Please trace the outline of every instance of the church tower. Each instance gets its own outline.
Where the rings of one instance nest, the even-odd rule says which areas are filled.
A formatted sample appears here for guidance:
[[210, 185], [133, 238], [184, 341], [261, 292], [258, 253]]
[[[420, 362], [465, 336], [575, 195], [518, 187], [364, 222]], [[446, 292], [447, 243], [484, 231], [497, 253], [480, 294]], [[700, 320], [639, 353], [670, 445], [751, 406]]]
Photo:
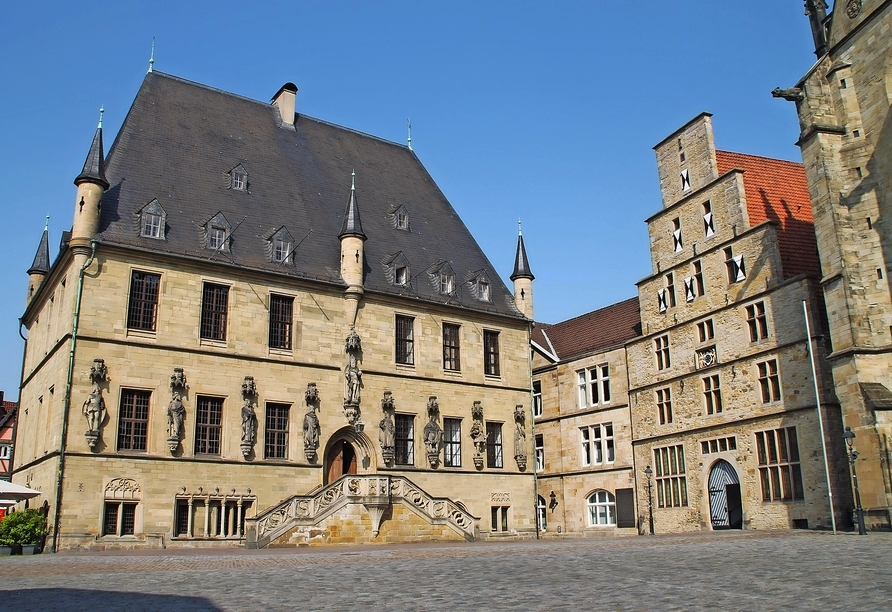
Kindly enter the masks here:
[[534, 315], [533, 305], [532, 282], [535, 278], [530, 269], [523, 241], [522, 232], [519, 227], [514, 270], [510, 278], [514, 284], [514, 299], [516, 307], [523, 313], [526, 318], [532, 320]]
[[100, 109], [100, 120], [81, 173], [75, 178], [74, 183], [77, 187], [74, 215], [70, 244], [73, 249], [82, 249], [86, 257], [86, 249], [98, 232], [101, 208], [101, 198], [110, 185], [105, 177], [102, 131], [102, 109]]
[[355, 171], [352, 175], [350, 196], [345, 213], [341, 231], [338, 237], [341, 244], [341, 277], [347, 285], [344, 298], [347, 302], [347, 320], [351, 328], [355, 325], [356, 318], [359, 302], [363, 294], [364, 242], [367, 238], [362, 229], [359, 211], [355, 193]]
[[29, 303], [34, 295], [40, 287], [49, 271], [50, 265], [48, 241], [48, 220], [31, 266], [27, 272], [29, 276], [29, 283], [26, 304]]

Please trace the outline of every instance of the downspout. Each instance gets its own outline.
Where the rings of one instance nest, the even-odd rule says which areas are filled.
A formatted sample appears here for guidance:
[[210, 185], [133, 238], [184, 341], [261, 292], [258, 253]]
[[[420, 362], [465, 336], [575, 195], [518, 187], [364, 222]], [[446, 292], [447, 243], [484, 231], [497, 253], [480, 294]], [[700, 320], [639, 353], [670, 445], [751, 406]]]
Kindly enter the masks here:
[[85, 271], [91, 265], [95, 258], [97, 241], [93, 240], [91, 244], [91, 253], [89, 258], [79, 270], [69, 353], [67, 377], [63, 409], [59, 459], [56, 482], [56, 492], [53, 531], [52, 553], [57, 552], [61, 511], [62, 490], [69, 415], [70, 409], [74, 361], [79, 322], [79, 318]]
[[538, 480], [536, 448], [535, 417], [533, 409], [533, 404], [534, 400], [533, 389], [532, 354], [532, 339], [533, 321], [529, 319], [528, 326], [528, 358], [529, 380], [529, 390], [531, 431], [531, 435], [534, 450], [532, 459], [534, 491], [534, 520], [536, 532], [536, 540], [540, 539], [540, 531], [538, 517]]

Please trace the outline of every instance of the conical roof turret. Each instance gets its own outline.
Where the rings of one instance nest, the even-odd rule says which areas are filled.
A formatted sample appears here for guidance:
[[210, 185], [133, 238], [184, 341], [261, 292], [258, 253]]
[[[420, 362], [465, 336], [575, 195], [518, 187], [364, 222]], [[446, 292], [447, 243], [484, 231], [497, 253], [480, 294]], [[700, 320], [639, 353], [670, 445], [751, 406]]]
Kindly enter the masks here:
[[528, 278], [532, 280], [535, 278], [530, 269], [528, 260], [521, 231], [519, 229], [517, 247], [514, 270], [509, 279], [513, 281], [519, 278]]
[[341, 231], [338, 238], [351, 235], [361, 237], [364, 241], [367, 237], [363, 231], [360, 218], [360, 215], [355, 193], [355, 171], [352, 175], [352, 182], [349, 202], [348, 202]]
[[45, 275], [49, 272], [50, 266], [50, 262], [48, 240], [48, 227], [45, 227], [33, 262], [26, 274], [41, 274]]
[[74, 180], [75, 186], [85, 182], [91, 182], [102, 186], [103, 190], [108, 189], [109, 185], [106, 179], [104, 169], [104, 158], [102, 132], [102, 121], [100, 116], [100, 121], [95, 134], [81, 173]]

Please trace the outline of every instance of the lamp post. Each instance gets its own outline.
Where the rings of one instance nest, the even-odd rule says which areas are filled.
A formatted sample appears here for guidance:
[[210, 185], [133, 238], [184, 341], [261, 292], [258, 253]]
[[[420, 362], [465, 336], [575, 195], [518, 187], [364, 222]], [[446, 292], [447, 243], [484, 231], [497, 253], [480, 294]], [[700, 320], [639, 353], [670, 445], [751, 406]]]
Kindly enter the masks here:
[[652, 477], [653, 471], [649, 465], [645, 468], [644, 472], [647, 478], [647, 483], [649, 514], [649, 535], [655, 535], [654, 528], [653, 508], [652, 499]]
[[855, 512], [858, 525], [858, 529], [859, 535], [867, 535], [865, 526], [863, 509], [861, 503], [860, 492], [857, 479], [856, 466], [855, 462], [859, 455], [857, 451], [853, 450], [853, 442], [856, 436], [851, 430], [847, 425], [843, 436], [848, 449], [848, 456], [851, 469], [851, 475], [855, 497]]

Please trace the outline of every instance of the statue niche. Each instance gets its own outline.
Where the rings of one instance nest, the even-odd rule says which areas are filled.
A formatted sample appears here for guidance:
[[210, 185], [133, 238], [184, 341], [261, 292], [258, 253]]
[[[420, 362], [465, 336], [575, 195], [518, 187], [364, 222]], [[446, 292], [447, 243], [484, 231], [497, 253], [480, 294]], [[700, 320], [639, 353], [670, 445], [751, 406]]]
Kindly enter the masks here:
[[243, 405], [241, 410], [242, 426], [242, 434], [241, 438], [240, 449], [244, 458], [248, 459], [253, 453], [254, 444], [256, 440], [257, 424], [256, 412], [254, 407], [257, 396], [257, 389], [253, 376], [246, 376], [242, 385]]
[[358, 365], [361, 360], [361, 339], [352, 328], [345, 342], [345, 351], [348, 356], [347, 364], [344, 370], [345, 383], [344, 406], [344, 413], [350, 425], [356, 425], [361, 418], [360, 407], [361, 399], [360, 395], [362, 383], [362, 372]]
[[108, 379], [106, 367], [103, 359], [95, 358], [88, 375], [92, 385], [91, 392], [82, 407], [82, 412], [87, 422], [87, 430], [84, 434], [90, 449], [93, 449], [100, 435], [102, 426], [106, 416], [106, 408], [100, 385]]

